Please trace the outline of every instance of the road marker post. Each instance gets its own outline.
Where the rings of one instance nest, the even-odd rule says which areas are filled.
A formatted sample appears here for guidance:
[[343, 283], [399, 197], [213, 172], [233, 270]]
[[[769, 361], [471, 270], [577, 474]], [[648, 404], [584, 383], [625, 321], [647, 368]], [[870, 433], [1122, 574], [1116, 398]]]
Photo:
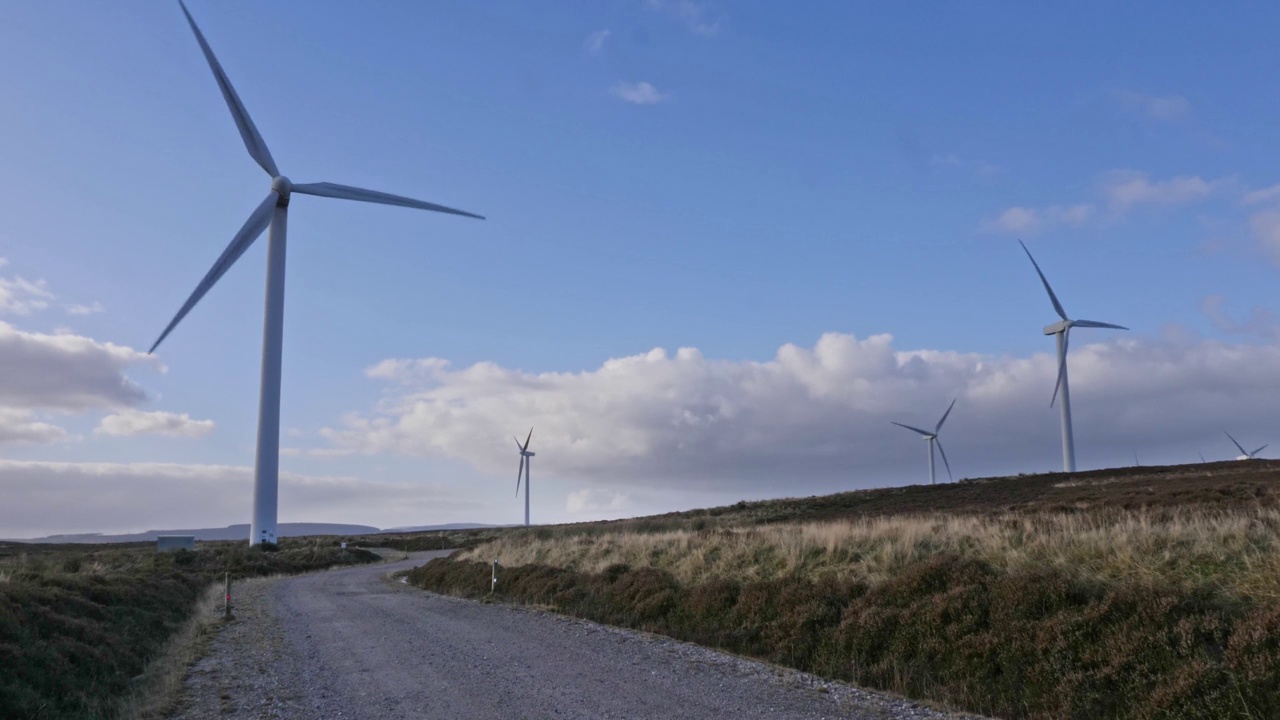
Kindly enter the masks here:
[[224, 613], [224, 619], [230, 620], [232, 616], [231, 589], [231, 585], [229, 571], [225, 573], [224, 586], [225, 590]]
[[498, 564], [498, 559], [495, 558], [493, 562], [492, 568], [491, 581], [491, 587], [490, 594], [492, 594], [496, 591], [496, 587], [498, 580], [497, 574]]

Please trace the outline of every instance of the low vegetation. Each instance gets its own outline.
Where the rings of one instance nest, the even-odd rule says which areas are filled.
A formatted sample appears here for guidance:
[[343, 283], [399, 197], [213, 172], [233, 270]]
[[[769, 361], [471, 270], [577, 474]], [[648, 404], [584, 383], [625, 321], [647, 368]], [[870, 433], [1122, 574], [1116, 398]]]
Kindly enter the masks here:
[[249, 547], [243, 543], [202, 543], [199, 550], [157, 554], [152, 544], [48, 546], [0, 543], [0, 669], [0, 718], [55, 720], [63, 718], [83, 720], [118, 718], [127, 707], [147, 706], [136, 701], [140, 684], [146, 683], [148, 662], [159, 654], [176, 631], [188, 625], [201, 597], [209, 594], [209, 586], [230, 571], [233, 579], [300, 572], [344, 564], [371, 562], [379, 557], [363, 549], [340, 550], [329, 540], [286, 539], [279, 547]]
[[1280, 466], [1268, 463], [1223, 463], [1214, 465], [1011, 478], [755, 503], [624, 521], [515, 531], [412, 572], [411, 581], [425, 588], [468, 596], [488, 594], [491, 558], [501, 560], [499, 596], [588, 618], [664, 634], [951, 706], [1006, 718], [1280, 718]]

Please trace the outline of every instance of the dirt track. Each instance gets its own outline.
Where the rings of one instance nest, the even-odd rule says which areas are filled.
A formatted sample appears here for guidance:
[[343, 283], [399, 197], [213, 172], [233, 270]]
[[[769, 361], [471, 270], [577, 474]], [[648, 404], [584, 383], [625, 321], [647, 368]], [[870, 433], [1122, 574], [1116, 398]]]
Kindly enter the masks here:
[[418, 553], [411, 561], [330, 571], [242, 586], [238, 595], [237, 620], [220, 633], [209, 656], [198, 663], [186, 680], [185, 707], [175, 718], [201, 720], [216, 718], [347, 719], [452, 718], [802, 718], [935, 719], [956, 717], [899, 700], [674, 641], [523, 608], [442, 597], [386, 580], [386, 575], [446, 553]]

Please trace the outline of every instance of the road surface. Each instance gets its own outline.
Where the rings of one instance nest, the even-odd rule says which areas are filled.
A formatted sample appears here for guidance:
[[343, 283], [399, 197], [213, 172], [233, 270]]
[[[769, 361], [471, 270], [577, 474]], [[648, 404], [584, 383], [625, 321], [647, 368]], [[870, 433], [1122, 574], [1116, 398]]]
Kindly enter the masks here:
[[693, 718], [774, 719], [861, 718], [880, 720], [939, 720], [959, 717], [897, 699], [656, 636], [603, 626], [533, 609], [444, 597], [389, 580], [389, 573], [413, 567], [443, 553], [417, 553], [411, 560], [335, 570], [238, 586], [235, 621], [219, 633], [208, 656], [198, 662], [186, 680], [179, 720], [210, 720], [214, 718], [353, 719], [465, 718], [469, 719], [562, 718]]

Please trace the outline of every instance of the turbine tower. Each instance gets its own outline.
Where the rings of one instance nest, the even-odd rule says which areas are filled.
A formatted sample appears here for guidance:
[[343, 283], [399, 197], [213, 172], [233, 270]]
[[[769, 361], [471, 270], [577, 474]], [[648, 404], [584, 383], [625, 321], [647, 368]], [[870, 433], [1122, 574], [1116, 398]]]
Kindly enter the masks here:
[[935, 470], [934, 449], [935, 443], [947, 469], [949, 479], [953, 479], [945, 452], [938, 437], [941, 428], [955, 404], [956, 397], [938, 422], [932, 432], [893, 421], [890, 423], [917, 433], [922, 436], [928, 443], [929, 469], [929, 481], [931, 485], [935, 484]]
[[1073, 320], [1069, 318], [1041, 270], [1024, 243], [1019, 239], [1020, 244], [1033, 264], [1061, 321], [1047, 326], [1043, 329], [1044, 335], [1056, 335], [1058, 362], [1058, 374], [1053, 397], [1051, 399], [1051, 408], [1060, 392], [1063, 401], [1060, 407], [1063, 450], [1063, 472], [1074, 472], [1076, 468], [1067, 371], [1067, 356], [1070, 330], [1074, 327], [1103, 328], [1125, 330], [1129, 329], [1115, 324], [1086, 320]]
[[530, 526], [530, 518], [529, 477], [531, 458], [536, 454], [528, 450], [532, 432], [532, 427], [523, 445], [513, 436], [521, 458], [517, 478], [516, 497], [519, 497], [521, 476], [523, 473], [525, 489], [525, 526]]
[[248, 249], [269, 226], [265, 311], [252, 522], [250, 530], [250, 544], [277, 542], [277, 519], [280, 397], [287, 217], [290, 198], [294, 193], [422, 209], [484, 219], [478, 215], [435, 204], [380, 192], [327, 182], [295, 184], [282, 175], [246, 109], [184, 3], [178, 1], [208, 63], [249, 154], [271, 177], [271, 191], [250, 216], [148, 352], [153, 352], [195, 305]]
[[1240, 451], [1241, 455], [1234, 459], [1239, 460], [1249, 460], [1258, 459], [1256, 456], [1269, 445], [1269, 443], [1262, 446], [1251, 452], [1246, 451], [1230, 434], [1223, 431], [1227, 436], [1238, 449]]

